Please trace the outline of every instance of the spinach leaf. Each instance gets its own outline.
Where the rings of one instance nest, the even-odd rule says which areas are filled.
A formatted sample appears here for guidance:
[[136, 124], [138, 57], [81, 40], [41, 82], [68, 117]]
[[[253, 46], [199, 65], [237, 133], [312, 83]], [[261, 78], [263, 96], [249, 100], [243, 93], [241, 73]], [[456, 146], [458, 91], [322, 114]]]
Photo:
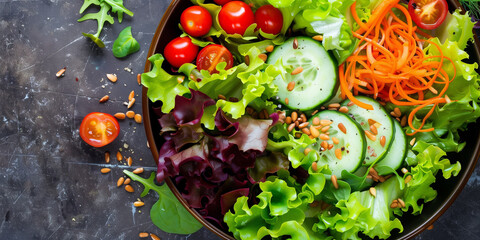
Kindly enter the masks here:
[[125, 170], [123, 172], [133, 180], [139, 182], [144, 185], [145, 189], [140, 196], [144, 197], [151, 189], [157, 192], [159, 196], [159, 200], [151, 207], [150, 215], [152, 222], [159, 228], [167, 233], [184, 234], [190, 234], [199, 230], [202, 226], [183, 206], [170, 190], [166, 184], [159, 186], [154, 183], [155, 175], [153, 172], [147, 180], [129, 171]]
[[120, 58], [125, 57], [135, 52], [139, 51], [140, 47], [139, 43], [137, 41], [132, 35], [130, 26], [128, 26], [120, 32], [119, 36], [117, 38], [114, 42], [113, 46], [112, 51], [115, 57]]
[[89, 38], [94, 42], [101, 48], [105, 47], [105, 45], [99, 37], [105, 23], [106, 22], [113, 24], [115, 19], [108, 13], [111, 11], [117, 14], [118, 21], [121, 22], [123, 18], [123, 12], [132, 17], [134, 13], [127, 9], [123, 5], [123, 0], [84, 0], [84, 2], [80, 9], [79, 13], [81, 14], [88, 8], [93, 5], [96, 5], [100, 7], [99, 11], [95, 13], [90, 13], [86, 14], [76, 21], [81, 22], [87, 20], [96, 20], [98, 25], [96, 34], [82, 33], [85, 37]]

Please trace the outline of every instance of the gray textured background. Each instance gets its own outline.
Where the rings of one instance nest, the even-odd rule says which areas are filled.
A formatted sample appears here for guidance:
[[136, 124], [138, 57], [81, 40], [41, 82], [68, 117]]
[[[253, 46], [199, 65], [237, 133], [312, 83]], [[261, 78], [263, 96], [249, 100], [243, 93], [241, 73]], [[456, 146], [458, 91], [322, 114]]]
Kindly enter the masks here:
[[[96, 29], [96, 21], [77, 22], [79, 9], [83, 1], [35, 0], [12, 1], [0, 0], [0, 239], [138, 239], [138, 233], [143, 231], [152, 232], [164, 239], [219, 239], [205, 229], [188, 236], [183, 236], [163, 233], [151, 223], [148, 212], [156, 197], [153, 193], [142, 199], [147, 205], [136, 210], [131, 203], [139, 197], [141, 186], [134, 183], [135, 193], [131, 194], [116, 186], [116, 180], [123, 175], [121, 170], [127, 168], [123, 162], [119, 163], [113, 157], [110, 166], [113, 170], [108, 174], [101, 174], [100, 170], [104, 165], [104, 151], [110, 151], [113, 155], [121, 147], [125, 156], [132, 156], [135, 166], [144, 166], [151, 170], [141, 176], [147, 177], [150, 171], [155, 169], [153, 159], [147, 146], [143, 125], [130, 120], [120, 121], [122, 132], [118, 139], [107, 147], [96, 149], [85, 144], [79, 137], [78, 128], [83, 116], [93, 111], [112, 113], [125, 112], [126, 108], [123, 104], [131, 90], [141, 95], [141, 87], [136, 84], [136, 73], [142, 73], [149, 45], [157, 25], [170, 2], [166, 0], [124, 0], [125, 6], [135, 13], [133, 19], [125, 15], [123, 24], [107, 25], [100, 36], [106, 44], [106, 49], [98, 49], [88, 40], [81, 36], [81, 31], [93, 33]], [[461, 195], [453, 205], [434, 225], [434, 229], [423, 233], [416, 239], [480, 239], [480, 188], [479, 184], [480, 170], [478, 166]], [[123, 28], [132, 25], [134, 35], [142, 49], [124, 60], [115, 59], [111, 52], [112, 42]], [[106, 80], [105, 73], [117, 73], [119, 81], [114, 84]], [[68, 68], [64, 78], [56, 78], [55, 73], [64, 66]], [[106, 104], [99, 104], [98, 100], [107, 93], [111, 98]], [[141, 100], [138, 96], [133, 110], [141, 113]], [[132, 73], [123, 69], [130, 68]]]

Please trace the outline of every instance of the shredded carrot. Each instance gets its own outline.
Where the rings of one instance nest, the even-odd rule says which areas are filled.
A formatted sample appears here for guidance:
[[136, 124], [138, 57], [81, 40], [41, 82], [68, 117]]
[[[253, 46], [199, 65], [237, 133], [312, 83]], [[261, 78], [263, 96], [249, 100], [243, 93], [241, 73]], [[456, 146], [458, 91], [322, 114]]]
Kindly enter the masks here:
[[[352, 3], [351, 10], [353, 18], [360, 28], [352, 32], [353, 36], [358, 39], [358, 47], [354, 52], [339, 68], [339, 76], [341, 92], [341, 97], [346, 98], [361, 107], [367, 109], [374, 109], [371, 105], [362, 102], [355, 98], [355, 95], [362, 94], [371, 95], [375, 99], [401, 106], [415, 106], [408, 116], [408, 124], [413, 131], [406, 134], [413, 135], [419, 132], [426, 132], [433, 131], [433, 128], [423, 129], [426, 121], [433, 113], [435, 108], [440, 104], [447, 102], [445, 94], [451, 81], [455, 78], [456, 70], [454, 76], [450, 78], [448, 74], [442, 69], [443, 64], [450, 61], [455, 68], [451, 59], [445, 56], [440, 46], [429, 40], [430, 36], [414, 26], [411, 18], [406, 8], [398, 4], [399, 0], [385, 0], [373, 12], [368, 22], [362, 22], [356, 12], [356, 4]], [[413, 126], [413, 121], [416, 113], [420, 110], [429, 106], [433, 106], [424, 117], [419, 127]], [[438, 49], [439, 56], [425, 56], [422, 48], [426, 43]]]

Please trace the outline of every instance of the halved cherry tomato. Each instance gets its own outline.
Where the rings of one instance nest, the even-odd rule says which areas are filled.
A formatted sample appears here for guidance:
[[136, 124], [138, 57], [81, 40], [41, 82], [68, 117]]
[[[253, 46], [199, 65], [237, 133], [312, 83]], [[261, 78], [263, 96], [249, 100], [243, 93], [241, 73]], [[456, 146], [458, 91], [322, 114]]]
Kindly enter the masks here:
[[408, 10], [413, 20], [419, 27], [424, 29], [431, 30], [436, 28], [443, 23], [447, 15], [448, 9], [448, 5], [446, 0], [410, 0], [408, 6]]
[[112, 142], [118, 136], [120, 131], [120, 127], [118, 122], [112, 115], [104, 113], [96, 112], [92, 112], [84, 117], [80, 126], [79, 132], [82, 139], [88, 144], [94, 147], [101, 147], [106, 145]]
[[187, 36], [185, 37], [179, 37], [174, 39], [166, 45], [164, 51], [164, 55], [167, 61], [174, 67], [178, 68], [185, 63], [189, 63], [194, 61], [199, 49], [196, 45], [192, 43], [191, 39]]
[[181, 15], [180, 22], [185, 32], [190, 35], [194, 37], [200, 37], [207, 34], [209, 32], [212, 25], [212, 18], [208, 10], [200, 6], [191, 6], [183, 11]]
[[255, 13], [255, 21], [257, 24], [257, 28], [262, 30], [263, 32], [275, 35], [280, 33], [281, 30], [283, 26], [283, 17], [281, 11], [271, 5], [264, 5], [257, 9]]
[[228, 49], [221, 45], [216, 44], [212, 44], [207, 46], [201, 50], [197, 57], [197, 61], [196, 62], [198, 70], [206, 70], [211, 73], [219, 73], [216, 69], [217, 64], [221, 62], [227, 62], [225, 69], [230, 69], [233, 65], [233, 57], [231, 53]]
[[215, 3], [219, 5], [224, 5], [229, 2], [233, 0], [214, 0]]
[[218, 17], [219, 22], [222, 28], [226, 33], [231, 34], [239, 34], [243, 35], [249, 26], [254, 23], [254, 15], [249, 5], [243, 2], [239, 1], [231, 1], [224, 5], [220, 11]]

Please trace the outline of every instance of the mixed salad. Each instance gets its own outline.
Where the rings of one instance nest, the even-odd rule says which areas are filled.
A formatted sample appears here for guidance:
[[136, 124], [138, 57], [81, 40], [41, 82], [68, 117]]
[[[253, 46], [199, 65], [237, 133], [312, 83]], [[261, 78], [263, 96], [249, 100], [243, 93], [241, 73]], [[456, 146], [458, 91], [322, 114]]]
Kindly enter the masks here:
[[445, 0], [412, 0], [407, 3], [396, 0], [247, 0], [241, 1], [219, 0], [210, 1], [192, 0], [192, 6], [183, 11], [178, 26], [183, 33], [167, 44], [163, 51], [148, 58], [153, 67], [150, 72], [142, 74], [142, 84], [148, 88], [148, 97], [154, 103], [163, 141], [159, 151], [157, 182], [170, 177], [186, 201], [206, 219], [239, 239], [333, 239], [388, 238], [394, 232], [404, 231], [399, 217], [405, 214], [421, 215], [424, 204], [435, 199], [437, 192], [431, 185], [439, 178], [451, 178], [459, 173], [461, 164], [447, 159], [447, 152], [459, 152], [466, 146], [459, 133], [480, 116], [480, 75], [476, 72], [478, 64], [469, 62], [465, 48], [473, 41], [473, 21], [459, 10], [449, 12]]

